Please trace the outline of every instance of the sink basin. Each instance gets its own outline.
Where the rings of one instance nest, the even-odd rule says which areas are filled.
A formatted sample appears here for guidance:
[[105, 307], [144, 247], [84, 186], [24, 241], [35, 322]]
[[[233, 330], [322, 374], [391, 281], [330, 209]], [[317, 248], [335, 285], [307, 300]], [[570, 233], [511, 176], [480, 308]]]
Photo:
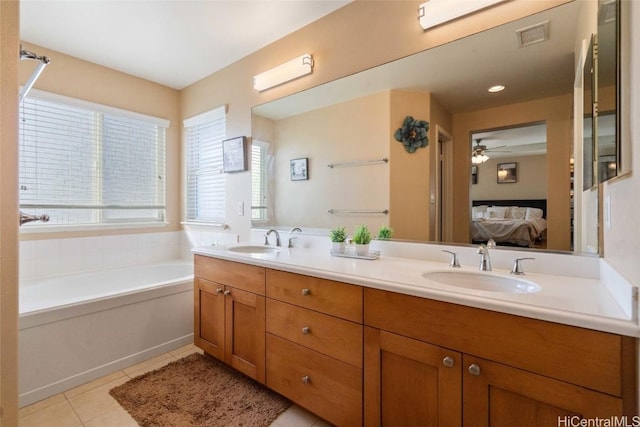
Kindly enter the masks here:
[[447, 285], [482, 291], [513, 293], [534, 293], [539, 291], [540, 287], [536, 284], [525, 280], [514, 278], [497, 276], [485, 273], [464, 272], [452, 271], [443, 271], [439, 272], [432, 272], [424, 273], [423, 277], [430, 280]]
[[241, 253], [248, 254], [271, 254], [279, 252], [280, 248], [272, 246], [262, 245], [240, 245], [236, 246], [233, 246], [226, 249], [231, 252]]

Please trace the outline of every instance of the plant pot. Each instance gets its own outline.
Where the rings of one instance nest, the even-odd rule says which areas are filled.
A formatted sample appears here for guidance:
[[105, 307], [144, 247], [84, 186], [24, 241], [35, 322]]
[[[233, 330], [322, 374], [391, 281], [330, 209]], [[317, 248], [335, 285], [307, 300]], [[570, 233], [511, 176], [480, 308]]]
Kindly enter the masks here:
[[340, 254], [345, 252], [345, 242], [332, 242], [332, 251], [335, 253], [340, 253]]
[[368, 243], [366, 244], [355, 244], [355, 249], [357, 257], [358, 256], [367, 256], [369, 252], [369, 245]]

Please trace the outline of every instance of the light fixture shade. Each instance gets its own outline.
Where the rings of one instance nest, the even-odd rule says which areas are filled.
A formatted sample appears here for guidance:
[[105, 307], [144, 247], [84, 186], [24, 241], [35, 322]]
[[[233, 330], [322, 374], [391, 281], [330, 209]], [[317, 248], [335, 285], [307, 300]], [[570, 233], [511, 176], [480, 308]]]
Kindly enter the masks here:
[[308, 54], [305, 54], [301, 56], [271, 69], [255, 76], [254, 77], [254, 89], [258, 91], [263, 91], [287, 82], [303, 76], [312, 73], [314, 64], [312, 55]]
[[485, 162], [490, 159], [487, 155], [483, 154], [478, 154], [474, 153], [473, 155], [472, 153], [472, 160], [471, 158], [472, 164], [477, 165]]
[[430, 0], [420, 5], [418, 11], [419, 15], [418, 18], [421, 26], [425, 30], [447, 22], [504, 1], [506, 0]]

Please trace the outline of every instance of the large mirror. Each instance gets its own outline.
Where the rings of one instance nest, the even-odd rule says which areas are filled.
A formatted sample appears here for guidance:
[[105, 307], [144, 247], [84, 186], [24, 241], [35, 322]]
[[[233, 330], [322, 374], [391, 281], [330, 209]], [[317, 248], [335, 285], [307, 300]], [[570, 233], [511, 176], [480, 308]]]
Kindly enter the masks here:
[[[525, 202], [518, 197], [517, 182], [508, 178], [499, 184], [498, 164], [506, 164], [506, 174], [513, 172], [528, 179], [529, 200], [544, 200], [544, 243], [514, 245], [552, 250], [574, 250], [573, 217], [591, 214], [582, 205], [572, 208], [573, 106], [576, 51], [595, 29], [590, 20], [595, 14], [596, 3], [575, 1], [481, 33], [253, 108], [252, 114], [253, 164], [252, 218], [254, 227], [300, 227], [308, 229], [326, 229], [340, 224], [350, 229], [363, 222], [375, 231], [380, 225], [390, 225], [399, 239], [467, 244], [473, 241], [474, 187], [486, 179], [494, 180], [501, 191], [509, 190], [509, 196], [496, 194], [485, 199], [511, 206], [510, 201]], [[429, 145], [410, 154], [392, 136], [408, 115], [429, 122]], [[544, 155], [537, 153], [536, 162], [518, 159], [517, 136], [509, 134], [533, 126], [540, 138], [530, 144], [544, 144]], [[473, 165], [472, 160], [476, 145], [489, 147], [488, 143], [509, 148], [489, 164]], [[292, 179], [291, 161], [307, 158], [308, 172], [304, 180]], [[490, 94], [486, 89], [497, 84], [505, 85], [504, 90]]]

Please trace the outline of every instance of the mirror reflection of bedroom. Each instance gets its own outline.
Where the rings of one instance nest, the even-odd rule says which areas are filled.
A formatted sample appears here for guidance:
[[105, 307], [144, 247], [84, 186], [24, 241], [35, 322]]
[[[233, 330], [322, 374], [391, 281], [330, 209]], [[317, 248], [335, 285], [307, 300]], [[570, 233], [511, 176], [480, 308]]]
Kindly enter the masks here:
[[499, 246], [514, 246], [547, 249], [547, 136], [545, 123], [536, 123], [505, 129], [476, 131], [471, 134], [472, 156], [470, 193], [471, 203], [471, 239], [473, 243], [486, 243], [492, 239]]

